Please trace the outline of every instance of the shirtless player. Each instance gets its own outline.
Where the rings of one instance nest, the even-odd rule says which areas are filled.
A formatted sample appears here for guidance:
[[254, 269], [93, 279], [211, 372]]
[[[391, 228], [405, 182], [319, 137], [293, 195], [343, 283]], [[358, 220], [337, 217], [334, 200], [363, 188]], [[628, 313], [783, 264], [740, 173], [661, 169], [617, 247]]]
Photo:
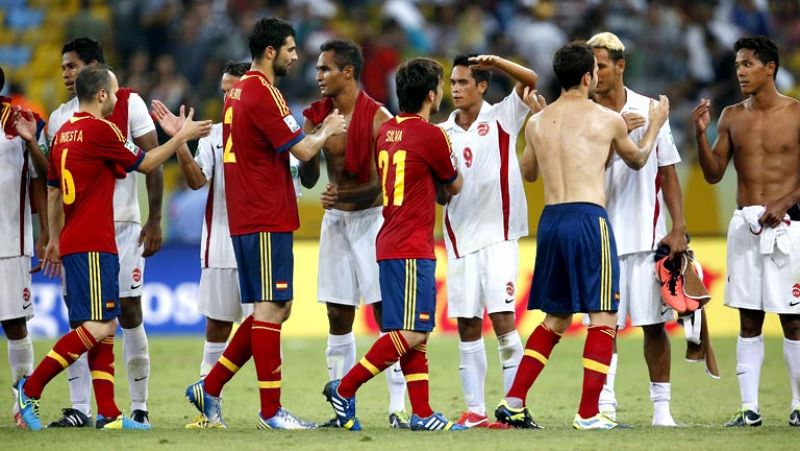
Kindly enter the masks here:
[[531, 118], [526, 127], [526, 146], [521, 163], [524, 180], [535, 181], [541, 171], [544, 184], [545, 208], [541, 217], [537, 235], [537, 254], [528, 308], [541, 310], [546, 313], [545, 319], [530, 336], [513, 385], [494, 413], [498, 420], [516, 427], [538, 428], [525, 404], [527, 392], [545, 365], [553, 348], [571, 323], [573, 313], [589, 313], [590, 321], [583, 356], [584, 378], [580, 407], [572, 423], [575, 429], [613, 429], [619, 424], [599, 413], [597, 404], [611, 359], [617, 318], [619, 269], [614, 238], [605, 210], [605, 166], [614, 151], [635, 170], [643, 167], [648, 159], [659, 130], [668, 117], [669, 103], [663, 95], [657, 105], [651, 102], [648, 116], [651, 120], [639, 147], [629, 139], [625, 122], [620, 114], [596, 104], [589, 99], [597, 84], [597, 63], [591, 47], [581, 43], [572, 43], [561, 48], [555, 55], [553, 67], [562, 89], [560, 98]]
[[774, 83], [779, 64], [779, 57], [776, 45], [764, 36], [741, 38], [733, 45], [736, 52], [735, 67], [741, 90], [748, 98], [723, 110], [719, 120], [717, 138], [712, 147], [707, 143], [706, 130], [710, 122], [710, 101], [703, 98], [692, 113], [700, 162], [706, 181], [713, 184], [721, 180], [732, 157], [737, 176], [737, 208], [730, 222], [727, 237], [727, 279], [724, 304], [740, 311], [740, 333], [737, 343], [737, 373], [742, 401], [742, 407], [725, 426], [759, 426], [763, 422], [758, 406], [759, 379], [764, 356], [762, 329], [765, 311], [779, 314], [784, 334], [784, 354], [790, 376], [792, 399], [789, 424], [800, 427], [800, 264], [797, 260], [800, 253], [800, 109], [800, 101], [779, 94]]

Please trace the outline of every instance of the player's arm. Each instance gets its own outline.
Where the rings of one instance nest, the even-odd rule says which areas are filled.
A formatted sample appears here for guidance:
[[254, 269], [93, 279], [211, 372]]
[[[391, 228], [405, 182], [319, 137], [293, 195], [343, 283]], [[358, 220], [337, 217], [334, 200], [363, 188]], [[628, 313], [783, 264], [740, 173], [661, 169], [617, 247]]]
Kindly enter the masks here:
[[[300, 161], [299, 169], [299, 173], [301, 184], [306, 188], [313, 188], [316, 184], [320, 176], [320, 166], [321, 156], [319, 152], [314, 157], [307, 161]], [[307, 136], [315, 132], [316, 128], [310, 120], [306, 118], [303, 125], [303, 131]]]
[[26, 149], [31, 157], [35, 169], [38, 174], [47, 174], [47, 158], [39, 145], [37, 137], [37, 125], [36, 116], [30, 111], [24, 110], [17, 106], [14, 106], [14, 126], [17, 133], [24, 142]]
[[[191, 189], [196, 190], [206, 185], [207, 179], [200, 166], [192, 156], [188, 147], [185, 143], [176, 150], [176, 155], [183, 173], [188, 185]], [[181, 105], [178, 116], [174, 115], [160, 100], [154, 99], [151, 104], [153, 113], [163, 131], [170, 137], [174, 136], [182, 126], [186, 119], [185, 114], [185, 106]], [[198, 145], [198, 154], [206, 150], [211, 152], [213, 162], [213, 147], [208, 149], [204, 146], [214, 146], [209, 140], [201, 140]]]
[[539, 172], [538, 163], [536, 159], [534, 144], [534, 130], [536, 126], [536, 117], [531, 117], [528, 121], [525, 130], [525, 139], [526, 143], [520, 163], [521, 172], [524, 180], [528, 182], [535, 182], [538, 178]]
[[296, 158], [302, 162], [310, 161], [313, 157], [317, 155], [329, 137], [341, 134], [346, 132], [346, 126], [344, 117], [339, 113], [338, 109], [334, 109], [334, 111], [326, 117], [322, 124], [318, 129], [310, 134], [306, 134], [301, 140], [292, 146], [289, 150]]
[[[160, 165], [154, 170], [147, 173], [145, 177], [148, 200], [148, 219], [142, 227], [139, 240], [139, 244], [144, 244], [143, 254], [142, 252], [143, 257], [148, 257], [154, 254], [160, 250], [163, 238], [161, 227], [163, 188], [163, 171]], [[157, 133], [153, 130], [143, 135], [133, 138], [134, 143], [146, 153], [158, 146]]]
[[660, 180], [665, 204], [672, 220], [672, 229], [658, 244], [666, 244], [670, 250], [669, 259], [687, 250], [686, 227], [683, 206], [682, 193], [675, 165], [667, 165], [659, 168], [658, 172], [658, 176]]
[[[50, 236], [45, 252], [43, 268], [44, 274], [48, 277], [60, 276], [61, 272], [60, 246], [59, 242], [61, 230], [63, 227], [63, 215], [62, 194], [60, 188], [54, 185], [49, 180], [47, 197], [48, 209], [47, 207]], [[55, 185], [59, 184], [56, 180]]]
[[724, 109], [719, 119], [718, 126], [718, 134], [713, 146], [709, 146], [706, 134], [707, 128], [710, 122], [710, 100], [702, 99], [692, 112], [691, 116], [695, 129], [695, 135], [698, 151], [698, 158], [705, 180], [711, 184], [716, 184], [723, 178], [725, 171], [732, 154], [730, 131], [730, 115], [729, 108]]
[[614, 113], [612, 120], [613, 133], [612, 146], [626, 163], [630, 167], [637, 170], [642, 168], [646, 163], [653, 148], [661, 128], [668, 118], [669, 110], [669, 102], [666, 96], [661, 95], [657, 104], [651, 100], [648, 115], [650, 122], [646, 131], [638, 146], [629, 138], [626, 122], [621, 115]]
[[179, 147], [183, 145], [188, 141], [200, 138], [209, 135], [213, 121], [208, 120], [196, 121], [193, 120], [194, 111], [191, 107], [188, 115], [180, 130], [169, 140], [165, 143], [145, 153], [144, 157], [141, 162], [135, 169], [140, 172], [147, 173], [156, 169], [176, 152]]
[[533, 70], [496, 55], [479, 55], [469, 59], [472, 68], [478, 69], [495, 68], [504, 72], [509, 76], [516, 81], [515, 91], [520, 98], [524, 100], [524, 90], [526, 86], [531, 90], [535, 90], [538, 79], [538, 75]]

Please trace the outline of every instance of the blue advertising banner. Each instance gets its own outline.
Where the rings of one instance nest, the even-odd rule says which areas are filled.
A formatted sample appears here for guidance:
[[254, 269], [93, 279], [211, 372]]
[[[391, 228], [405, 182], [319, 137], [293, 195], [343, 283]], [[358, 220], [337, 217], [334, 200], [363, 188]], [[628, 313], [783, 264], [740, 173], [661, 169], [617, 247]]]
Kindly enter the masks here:
[[[165, 246], [155, 255], [146, 259], [142, 303], [143, 314], [148, 334], [202, 334], [204, 330], [204, 317], [196, 312], [198, 286], [200, 273], [199, 246]], [[35, 316], [27, 325], [33, 337], [45, 338], [56, 338], [69, 330], [66, 307], [63, 299], [60, 279], [49, 279], [37, 272], [33, 277], [32, 292], [35, 311]]]

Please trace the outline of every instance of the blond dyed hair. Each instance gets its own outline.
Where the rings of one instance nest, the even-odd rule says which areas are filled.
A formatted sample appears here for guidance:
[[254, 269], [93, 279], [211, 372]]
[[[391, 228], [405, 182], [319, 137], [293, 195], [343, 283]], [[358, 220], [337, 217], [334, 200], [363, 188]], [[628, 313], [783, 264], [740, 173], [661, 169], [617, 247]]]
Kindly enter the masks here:
[[606, 49], [613, 60], [617, 61], [624, 58], [625, 47], [619, 37], [610, 32], [604, 32], [593, 35], [589, 40], [587, 44], [593, 48], [599, 48]]

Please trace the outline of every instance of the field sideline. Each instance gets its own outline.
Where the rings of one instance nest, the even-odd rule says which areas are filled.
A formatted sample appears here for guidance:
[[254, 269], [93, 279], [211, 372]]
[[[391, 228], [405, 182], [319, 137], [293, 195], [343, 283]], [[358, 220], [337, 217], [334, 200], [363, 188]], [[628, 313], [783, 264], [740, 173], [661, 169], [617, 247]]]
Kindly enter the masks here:
[[[318, 450], [341, 449], [474, 449], [670, 449], [680, 447], [696, 449], [796, 449], [800, 429], [787, 426], [790, 395], [780, 338], [767, 336], [765, 364], [762, 373], [760, 400], [765, 425], [759, 428], [728, 430], [721, 426], [740, 405], [735, 373], [735, 337], [715, 339], [723, 379], [716, 382], [705, 376], [701, 365], [684, 363], [682, 337], [673, 337], [673, 416], [685, 426], [674, 431], [649, 427], [652, 407], [648, 397], [647, 371], [641, 353], [641, 339], [633, 336], [619, 340], [621, 358], [617, 378], [617, 394], [620, 405], [619, 419], [634, 426], [634, 430], [599, 432], [573, 432], [571, 422], [579, 400], [582, 371], [579, 364], [584, 335], [561, 341], [529, 399], [535, 419], [547, 429], [540, 431], [497, 431], [473, 430], [460, 433], [414, 433], [388, 429], [386, 408], [387, 398], [385, 379], [382, 375], [364, 386], [359, 394], [358, 415], [365, 430], [359, 433], [331, 430], [288, 432], [255, 430], [258, 401], [253, 365], [249, 363], [225, 389], [223, 411], [229, 430], [187, 431], [182, 427], [197, 414], [183, 398], [183, 389], [196, 379], [202, 350], [202, 337], [151, 338], [152, 369], [149, 407], [154, 430], [147, 432], [80, 430], [47, 430], [36, 434], [15, 429], [10, 416], [11, 394], [4, 395], [0, 415], [0, 437], [6, 450], [83, 448], [88, 449], [192, 449], [196, 451], [219, 449], [301, 449]], [[303, 418], [321, 422], [331, 417], [331, 411], [320, 392], [327, 378], [324, 357], [325, 339], [292, 339], [284, 342], [283, 383], [283, 405]], [[429, 344], [432, 407], [455, 419], [463, 408], [458, 371], [457, 340], [450, 337], [435, 337]], [[41, 410], [43, 423], [55, 419], [69, 402], [65, 371], [45, 389]], [[491, 337], [486, 344], [489, 367], [487, 386], [487, 409], [493, 410], [502, 395], [495, 340]], [[118, 335], [117, 352], [117, 395], [120, 408], [129, 411], [127, 385]], [[0, 386], [10, 386], [8, 364], [4, 355], [0, 362]], [[37, 362], [52, 345], [51, 341], [37, 341], [36, 350]], [[373, 341], [369, 336], [358, 339], [359, 358]]]

